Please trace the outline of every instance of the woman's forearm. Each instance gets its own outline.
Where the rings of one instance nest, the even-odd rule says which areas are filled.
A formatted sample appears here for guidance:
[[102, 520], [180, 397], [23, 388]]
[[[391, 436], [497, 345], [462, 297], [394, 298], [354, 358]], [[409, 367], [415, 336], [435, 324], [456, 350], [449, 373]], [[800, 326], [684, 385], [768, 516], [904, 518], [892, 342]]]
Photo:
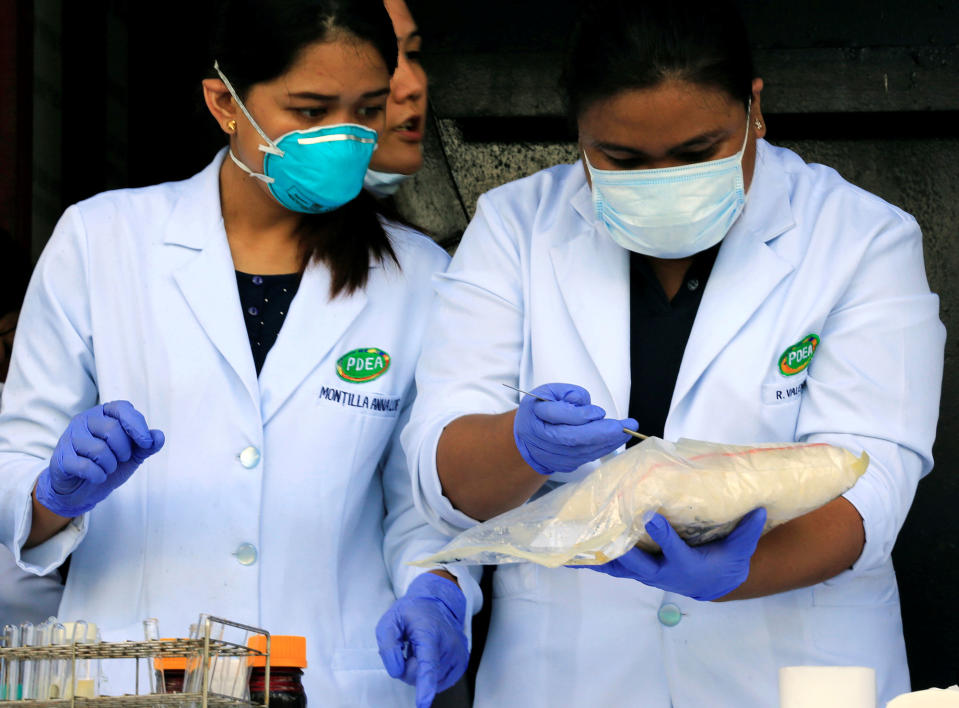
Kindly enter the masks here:
[[542, 486], [547, 477], [536, 472], [526, 464], [518, 452], [513, 437], [514, 411], [496, 415], [469, 415], [456, 419], [445, 428], [440, 438], [436, 455], [438, 475], [445, 495], [455, 507], [472, 518], [485, 520], [523, 504]]
[[29, 548], [42, 543], [55, 535], [69, 524], [70, 518], [59, 516], [36, 501], [35, 492], [32, 496], [32, 522], [31, 529], [24, 548]]
[[735, 590], [719, 600], [721, 602], [759, 597], [813, 585], [833, 577], [852, 566], [861, 554], [865, 541], [863, 521], [855, 507], [841, 496], [822, 507], [774, 529], [761, 538], [750, 564], [750, 571], [746, 581]]

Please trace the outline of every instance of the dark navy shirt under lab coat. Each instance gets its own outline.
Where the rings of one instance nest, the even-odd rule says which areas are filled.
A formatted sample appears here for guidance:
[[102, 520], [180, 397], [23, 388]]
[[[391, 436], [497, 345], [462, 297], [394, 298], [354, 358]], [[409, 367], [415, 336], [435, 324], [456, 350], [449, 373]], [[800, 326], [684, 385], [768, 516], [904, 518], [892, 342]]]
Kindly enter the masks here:
[[[662, 438], [673, 392], [686, 346], [718, 248], [717, 246], [695, 256], [676, 295], [669, 300], [645, 256], [635, 253], [630, 253], [630, 351], [631, 385], [629, 407], [629, 416], [637, 420], [639, 433]], [[635, 438], [630, 438], [627, 448], [640, 441]]]

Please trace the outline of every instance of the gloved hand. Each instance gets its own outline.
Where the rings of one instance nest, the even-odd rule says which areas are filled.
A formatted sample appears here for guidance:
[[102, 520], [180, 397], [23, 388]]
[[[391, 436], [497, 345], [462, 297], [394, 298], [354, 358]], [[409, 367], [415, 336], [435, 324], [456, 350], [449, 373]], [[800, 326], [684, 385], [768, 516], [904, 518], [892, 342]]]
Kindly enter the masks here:
[[49, 466], [39, 476], [35, 490], [35, 496], [38, 502], [55, 513], [65, 517], [75, 517], [90, 510], [130, 477], [143, 461], [161, 449], [164, 443], [162, 431], [149, 429], [143, 416], [128, 401], [114, 401], [94, 407], [75, 416], [71, 421], [55, 447]]
[[380, 619], [375, 630], [380, 655], [389, 675], [416, 687], [416, 708], [429, 708], [436, 694], [454, 685], [464, 672], [469, 660], [468, 641], [464, 631], [466, 598], [456, 583], [428, 571], [414, 579], [405, 595], [396, 601]]
[[523, 398], [514, 418], [514, 440], [522, 458], [538, 473], [548, 475], [557, 472], [570, 472], [617, 449], [630, 438], [622, 428], [637, 429], [639, 424], [633, 419], [605, 419], [606, 412], [603, 408], [590, 404], [590, 395], [584, 388], [571, 384], [553, 383], [538, 386], [531, 393], [550, 400], [542, 401], [528, 395]]
[[596, 566], [571, 566], [579, 568], [588, 568], [617, 577], [634, 579], [647, 585], [702, 601], [711, 601], [724, 596], [740, 586], [748, 576], [751, 558], [755, 550], [766, 520], [766, 509], [758, 508], [748, 513], [726, 538], [696, 547], [687, 546], [663, 516], [655, 514], [645, 527], [650, 536], [662, 548], [662, 555], [653, 555], [636, 548], [608, 563]]

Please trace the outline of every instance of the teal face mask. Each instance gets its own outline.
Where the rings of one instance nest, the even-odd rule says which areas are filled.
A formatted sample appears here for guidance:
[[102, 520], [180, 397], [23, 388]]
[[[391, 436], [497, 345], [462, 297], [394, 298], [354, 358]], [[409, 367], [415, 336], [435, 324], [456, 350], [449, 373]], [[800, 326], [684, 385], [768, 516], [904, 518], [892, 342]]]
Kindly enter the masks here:
[[689, 165], [656, 169], [616, 170], [602, 170], [592, 167], [584, 154], [584, 158], [591, 177], [593, 201], [596, 214], [613, 240], [622, 247], [641, 254], [666, 259], [686, 258], [707, 249], [722, 241], [745, 206], [745, 193], [742, 162], [749, 131], [749, 116], [752, 110], [747, 110], [746, 134], [740, 149], [736, 154], [727, 158]]
[[230, 82], [215, 63], [215, 69], [246, 118], [267, 144], [258, 147], [264, 153], [263, 173], [257, 173], [241, 162], [231, 150], [230, 157], [237, 166], [249, 175], [267, 183], [274, 198], [287, 209], [303, 213], [321, 213], [335, 210], [357, 197], [362, 189], [367, 169], [377, 142], [377, 132], [359, 124], [336, 124], [288, 132], [274, 141], [267, 136], [254, 119], [238, 96]]
[[366, 174], [364, 180], [364, 188], [376, 197], [380, 199], [395, 195], [401, 185], [411, 177], [411, 175], [381, 172], [369, 169]]

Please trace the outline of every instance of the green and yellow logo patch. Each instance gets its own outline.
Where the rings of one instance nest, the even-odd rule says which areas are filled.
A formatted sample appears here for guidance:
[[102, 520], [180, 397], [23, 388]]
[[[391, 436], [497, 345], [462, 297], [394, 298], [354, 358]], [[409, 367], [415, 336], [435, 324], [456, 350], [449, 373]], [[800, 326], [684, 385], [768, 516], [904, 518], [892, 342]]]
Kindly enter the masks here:
[[800, 373], [808, 367], [820, 342], [819, 336], [815, 334], [809, 334], [805, 338], [786, 349], [779, 357], [779, 371], [786, 376], [791, 376]]
[[341, 379], [354, 383], [364, 383], [377, 379], [389, 369], [391, 359], [389, 353], [377, 348], [363, 348], [350, 351], [341, 357], [336, 363], [336, 372]]

